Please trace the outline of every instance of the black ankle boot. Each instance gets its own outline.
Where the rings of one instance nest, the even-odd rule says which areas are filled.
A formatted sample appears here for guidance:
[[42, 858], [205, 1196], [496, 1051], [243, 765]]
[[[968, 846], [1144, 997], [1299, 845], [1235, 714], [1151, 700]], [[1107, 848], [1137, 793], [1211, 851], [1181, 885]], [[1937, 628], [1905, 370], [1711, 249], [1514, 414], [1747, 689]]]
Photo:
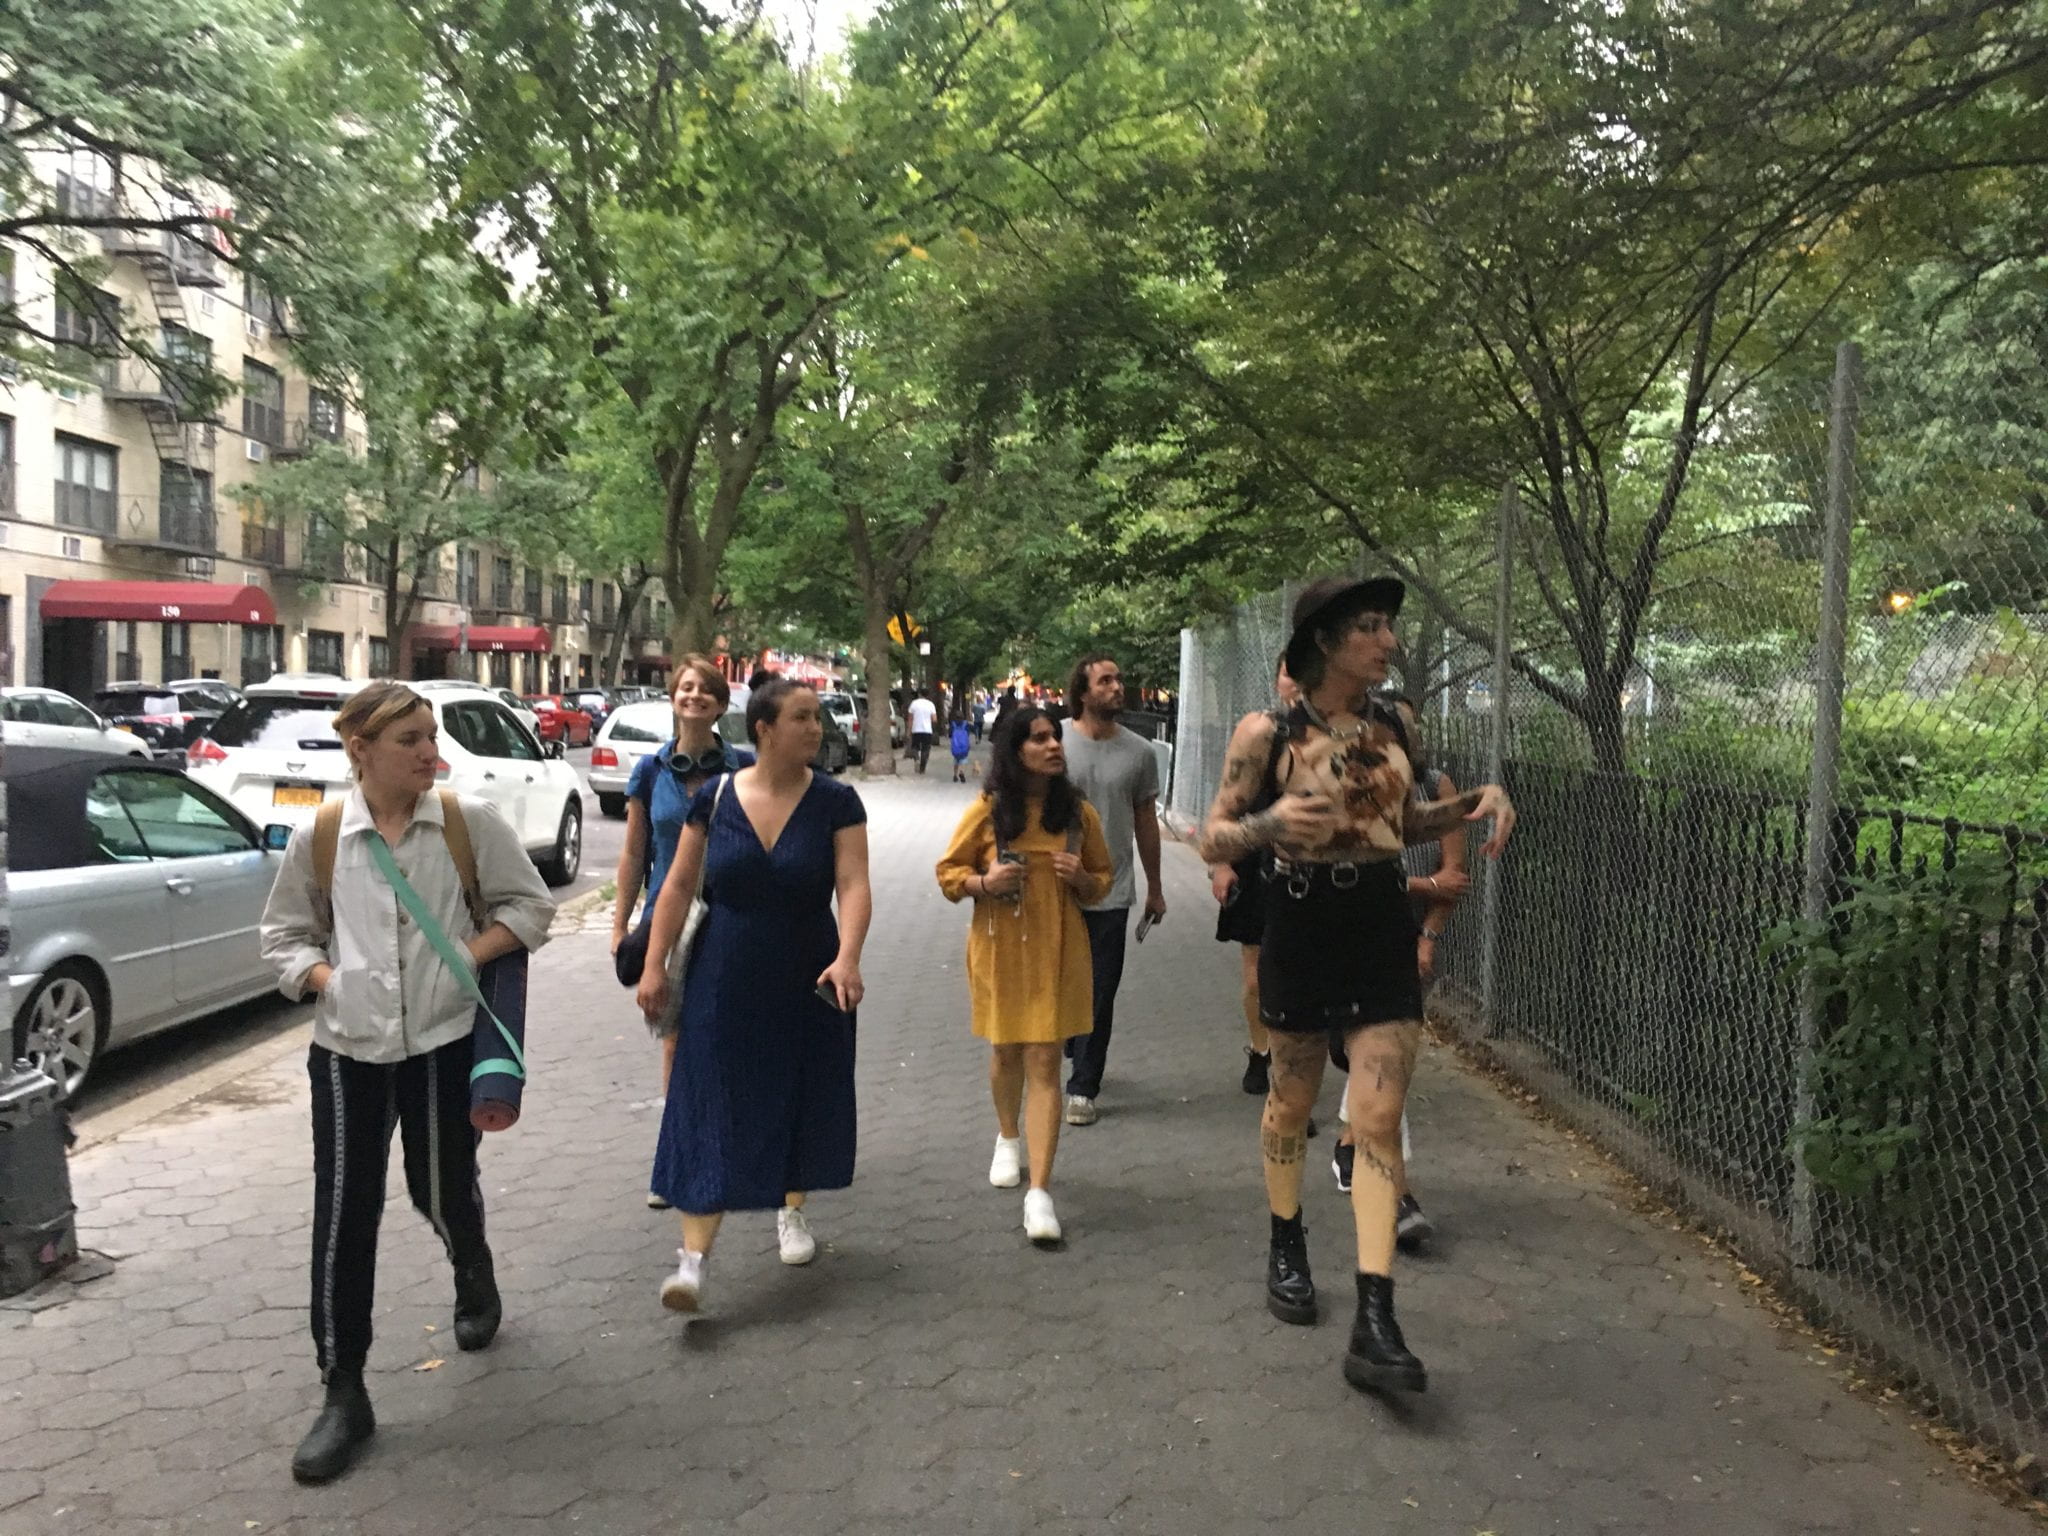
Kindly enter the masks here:
[[1427, 1388], [1424, 1364], [1407, 1348], [1393, 1310], [1393, 1283], [1390, 1277], [1360, 1273], [1357, 1277], [1358, 1305], [1343, 1369], [1346, 1380], [1363, 1390], [1398, 1390], [1421, 1392]]
[[360, 1446], [374, 1434], [375, 1420], [361, 1371], [335, 1371], [328, 1373], [323, 1409], [295, 1451], [292, 1463], [293, 1476], [298, 1482], [312, 1484], [327, 1483], [349, 1469]]
[[1311, 1278], [1301, 1213], [1291, 1218], [1272, 1216], [1267, 1282], [1268, 1308], [1275, 1317], [1289, 1323], [1308, 1325], [1317, 1322], [1315, 1289]]
[[502, 1316], [501, 1299], [496, 1285], [492, 1258], [487, 1254], [478, 1263], [455, 1269], [456, 1299], [454, 1321], [456, 1340], [462, 1351], [479, 1351], [491, 1342], [499, 1328]]

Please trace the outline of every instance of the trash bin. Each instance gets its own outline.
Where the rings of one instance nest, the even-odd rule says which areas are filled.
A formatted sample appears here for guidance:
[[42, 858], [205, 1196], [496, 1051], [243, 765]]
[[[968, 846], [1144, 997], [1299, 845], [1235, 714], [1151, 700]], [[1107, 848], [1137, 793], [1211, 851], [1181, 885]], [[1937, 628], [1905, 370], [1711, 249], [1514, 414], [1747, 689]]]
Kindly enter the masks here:
[[77, 1244], [59, 1084], [27, 1061], [16, 1061], [0, 1080], [0, 1298], [21, 1293], [77, 1258]]

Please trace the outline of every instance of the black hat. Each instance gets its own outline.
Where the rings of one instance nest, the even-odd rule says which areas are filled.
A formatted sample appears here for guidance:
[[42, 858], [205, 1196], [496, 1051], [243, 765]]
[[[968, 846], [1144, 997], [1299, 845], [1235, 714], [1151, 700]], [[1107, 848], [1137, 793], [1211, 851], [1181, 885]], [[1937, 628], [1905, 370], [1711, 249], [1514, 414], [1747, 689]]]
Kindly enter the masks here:
[[1292, 611], [1292, 631], [1283, 655], [1289, 676], [1299, 681], [1310, 666], [1316, 650], [1314, 632], [1341, 619], [1365, 612], [1384, 613], [1390, 620], [1398, 615], [1405, 593], [1404, 583], [1392, 577], [1356, 578], [1339, 576], [1322, 578], [1309, 584], [1297, 598]]

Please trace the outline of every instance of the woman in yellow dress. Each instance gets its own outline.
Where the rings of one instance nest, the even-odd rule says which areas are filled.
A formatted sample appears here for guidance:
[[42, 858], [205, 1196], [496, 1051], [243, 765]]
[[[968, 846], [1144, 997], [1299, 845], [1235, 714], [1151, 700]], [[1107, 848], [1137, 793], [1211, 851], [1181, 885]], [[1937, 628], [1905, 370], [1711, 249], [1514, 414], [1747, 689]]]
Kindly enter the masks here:
[[1018, 708], [997, 732], [985, 792], [967, 809], [936, 872], [946, 898], [975, 902], [967, 955], [973, 1032], [991, 1044], [990, 1084], [999, 1127], [989, 1182], [1010, 1189], [1020, 1182], [1020, 1113], [1028, 1097], [1030, 1187], [1024, 1201], [1023, 1225], [1032, 1243], [1055, 1246], [1062, 1238], [1049, 1187], [1062, 1115], [1061, 1068], [1063, 1041], [1092, 1029], [1091, 959], [1081, 904], [1101, 899], [1111, 884], [1112, 864], [1097, 814], [1067, 778], [1059, 732], [1043, 709]]

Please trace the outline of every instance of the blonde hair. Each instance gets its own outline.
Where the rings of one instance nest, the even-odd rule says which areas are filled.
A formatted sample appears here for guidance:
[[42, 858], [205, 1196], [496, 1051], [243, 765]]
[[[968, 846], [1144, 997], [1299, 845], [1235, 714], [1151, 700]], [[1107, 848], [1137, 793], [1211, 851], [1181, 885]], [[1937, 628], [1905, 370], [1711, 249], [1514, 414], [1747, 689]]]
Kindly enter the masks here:
[[676, 664], [675, 676], [670, 685], [669, 696], [673, 704], [675, 689], [686, 674], [695, 672], [706, 688], [718, 701], [721, 711], [729, 709], [731, 698], [730, 683], [713, 659], [703, 653], [690, 653], [680, 658]]
[[[404, 683], [396, 680], [381, 680], [370, 683], [351, 697], [335, 715], [333, 725], [346, 750], [349, 742], [357, 739], [375, 740], [390, 726], [420, 708], [430, 707], [428, 700]], [[360, 778], [360, 771], [351, 758], [351, 774]]]

